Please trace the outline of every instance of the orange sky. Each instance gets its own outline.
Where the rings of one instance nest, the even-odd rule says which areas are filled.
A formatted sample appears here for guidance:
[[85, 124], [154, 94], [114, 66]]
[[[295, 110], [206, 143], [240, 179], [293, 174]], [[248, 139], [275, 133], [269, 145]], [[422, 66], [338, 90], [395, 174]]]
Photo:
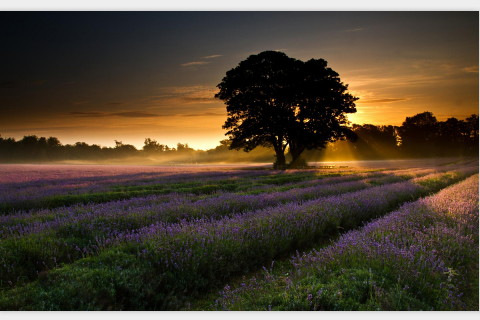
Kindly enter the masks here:
[[[463, 119], [478, 111], [478, 12], [312, 12], [174, 13], [77, 13], [73, 15], [62, 13], [15, 13], [1, 12], [0, 27], [5, 31], [5, 50], [0, 53], [1, 61], [9, 61], [0, 79], [0, 135], [20, 139], [25, 135], [56, 136], [65, 144], [79, 141], [113, 147], [115, 139], [142, 148], [144, 139], [148, 137], [173, 147], [179, 141], [197, 149], [214, 148], [225, 136], [221, 127], [227, 117], [224, 105], [213, 98], [218, 84], [227, 71], [252, 54], [267, 50], [279, 50], [296, 59], [324, 58], [349, 87], [351, 93], [359, 97], [356, 114], [348, 116], [353, 123], [362, 123], [401, 125], [407, 116], [430, 110], [440, 121], [452, 116]], [[14, 28], [21, 20], [22, 28]]]

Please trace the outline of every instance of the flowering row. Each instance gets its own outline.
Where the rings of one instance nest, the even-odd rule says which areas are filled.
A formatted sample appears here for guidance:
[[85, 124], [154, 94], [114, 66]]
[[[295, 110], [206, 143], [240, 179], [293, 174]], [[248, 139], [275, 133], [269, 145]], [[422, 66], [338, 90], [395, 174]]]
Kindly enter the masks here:
[[479, 183], [478, 174], [465, 181], [443, 190], [437, 194], [405, 205], [387, 216], [373, 221], [361, 229], [346, 233], [334, 244], [326, 248], [296, 256], [292, 259], [293, 271], [290, 275], [268, 272], [263, 280], [252, 279], [233, 289], [226, 285], [214, 308], [234, 310], [420, 310], [478, 310], [478, 227]]
[[[0, 296], [0, 308], [19, 309], [23, 308], [42, 309], [129, 309], [133, 305], [138, 309], [175, 309], [182, 305], [186, 299], [210, 287], [223, 283], [232, 276], [253, 270], [274, 258], [313, 244], [320, 238], [335, 234], [339, 228], [350, 229], [368, 220], [385, 214], [402, 203], [436, 191], [473, 173], [466, 171], [433, 174], [410, 181], [390, 184], [330, 197], [312, 200], [301, 203], [291, 203], [212, 221], [204, 218], [189, 222], [183, 221], [174, 224], [161, 222], [135, 231], [118, 234], [114, 239], [105, 239], [103, 244], [114, 245], [99, 252], [99, 254], [51, 271], [32, 284], [3, 292]], [[17, 269], [6, 268], [5, 272], [13, 272]], [[27, 306], [25, 299], [33, 302]]]
[[65, 233], [69, 235], [73, 232], [77, 234], [89, 234], [94, 233], [104, 235], [134, 229], [160, 221], [169, 222], [177, 222], [183, 219], [190, 220], [201, 218], [210, 218], [214, 219], [291, 202], [300, 202], [325, 196], [344, 193], [362, 189], [376, 185], [397, 182], [425, 175], [434, 170], [414, 170], [409, 172], [401, 171], [388, 174], [371, 173], [320, 179], [302, 188], [293, 188], [285, 191], [267, 192], [252, 195], [246, 194], [224, 193], [214, 197], [209, 197], [197, 200], [177, 194], [142, 197], [98, 204], [79, 205], [31, 212], [27, 214], [14, 214], [0, 217], [0, 238], [17, 237], [28, 234], [63, 228], [57, 233]]
[[[174, 197], [166, 203], [156, 197], [133, 199], [102, 204], [78, 206], [47, 211], [30, 215], [13, 215], [3, 217], [0, 235], [4, 238], [0, 242], [1, 263], [0, 268], [2, 274], [0, 286], [16, 283], [21, 279], [34, 279], [40, 271], [56, 267], [61, 263], [70, 263], [84, 256], [94, 254], [101, 248], [113, 245], [125, 236], [137, 235], [147, 230], [161, 226], [168, 230], [175, 230], [183, 224], [195, 225], [201, 221], [210, 223], [216, 219], [229, 216], [256, 215], [259, 209], [270, 207], [280, 208], [289, 203], [297, 205], [306, 200], [368, 188], [379, 184], [390, 183], [425, 174], [423, 170], [410, 173], [402, 172], [398, 175], [389, 175], [355, 181], [356, 176], [351, 176], [352, 181], [346, 181], [346, 177], [328, 178], [319, 181], [317, 186], [259, 195], [224, 194], [214, 198], [208, 198], [192, 202], [188, 198]], [[171, 224], [179, 221], [183, 223]]]
[[353, 171], [332, 171], [319, 173], [299, 170], [289, 173], [281, 173], [274, 171], [252, 170], [238, 170], [211, 172], [197, 171], [191, 170], [186, 173], [167, 174], [153, 173], [147, 173], [106, 177], [90, 177], [86, 178], [49, 180], [48, 178], [18, 183], [0, 183], [0, 213], [8, 213], [35, 208], [49, 208], [72, 205], [77, 203], [100, 202], [157, 194], [180, 193], [189, 193], [202, 194], [230, 190], [242, 191], [259, 188], [258, 193], [263, 189], [284, 184], [290, 185], [294, 182], [316, 180], [322, 176], [351, 175]]

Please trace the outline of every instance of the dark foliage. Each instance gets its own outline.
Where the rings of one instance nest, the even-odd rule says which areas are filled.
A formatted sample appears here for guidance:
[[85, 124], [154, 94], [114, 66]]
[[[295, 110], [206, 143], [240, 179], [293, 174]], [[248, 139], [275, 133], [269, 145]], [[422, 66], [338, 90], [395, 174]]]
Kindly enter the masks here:
[[439, 122], [431, 112], [424, 112], [411, 117], [407, 117], [398, 131], [401, 140], [400, 151], [407, 156], [423, 156], [427, 157], [438, 156], [463, 156], [468, 155], [473, 156], [478, 155], [478, 130], [479, 124], [478, 115], [473, 114], [463, 121], [452, 117], [443, 122]]
[[292, 160], [289, 166], [294, 167], [301, 163], [300, 156], [304, 150], [324, 148], [328, 142], [354, 137], [353, 133], [347, 126], [346, 113], [356, 113], [354, 102], [358, 99], [347, 93], [348, 87], [340, 81], [338, 73], [327, 67], [327, 62], [322, 59], [312, 59], [306, 62], [291, 58], [283, 53], [274, 51], [266, 51], [259, 54], [250, 56], [235, 68], [229, 71], [218, 86], [219, 90], [215, 97], [225, 101], [228, 117], [223, 127], [228, 130], [226, 134], [231, 140], [231, 148], [249, 151], [259, 146], [273, 147], [276, 154], [276, 167], [282, 168], [286, 166], [285, 152], [288, 147]]
[[[445, 121], [437, 121], [434, 115], [428, 111], [406, 119], [402, 126], [378, 126], [370, 124], [358, 125], [354, 123], [351, 129], [357, 138], [354, 144], [344, 141], [328, 146], [328, 150], [339, 159], [347, 160], [347, 152], [351, 153], [357, 159], [388, 159], [434, 157], [478, 156], [479, 149], [479, 122], [478, 115], [474, 114], [464, 120], [450, 118]], [[192, 149], [186, 144], [178, 143], [176, 148], [171, 148], [152, 139], [147, 138], [142, 150], [138, 150], [133, 146], [117, 141], [115, 147], [102, 147], [81, 142], [73, 144], [62, 145], [57, 137], [38, 137], [34, 135], [26, 136], [18, 141], [12, 138], [4, 138], [0, 136], [0, 162], [6, 163], [21, 162], [40, 162], [70, 160], [82, 160], [91, 161], [134, 158], [134, 162], [152, 157], [160, 162], [169, 162], [173, 161], [186, 163], [207, 162], [265, 162], [271, 159], [271, 149], [257, 148], [249, 154], [239, 151], [232, 150], [232, 140], [222, 140], [216, 148], [205, 151]], [[305, 160], [316, 161], [322, 158], [322, 153], [305, 152], [304, 156]], [[308, 140], [304, 140], [303, 145], [307, 144]]]

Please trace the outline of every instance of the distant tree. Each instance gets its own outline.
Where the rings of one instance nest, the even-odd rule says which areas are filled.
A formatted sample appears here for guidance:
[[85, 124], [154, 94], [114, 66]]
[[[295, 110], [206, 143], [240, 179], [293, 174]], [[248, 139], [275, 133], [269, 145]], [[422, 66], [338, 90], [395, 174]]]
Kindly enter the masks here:
[[177, 152], [190, 152], [194, 150], [188, 146], [188, 143], [184, 144], [180, 143], [177, 143], [177, 149], [176, 147]]
[[65, 151], [61, 143], [58, 138], [54, 137], [50, 137], [46, 139], [47, 149], [47, 155], [49, 160], [54, 160], [59, 159], [65, 156], [61, 154]]
[[411, 117], [407, 117], [399, 129], [399, 133], [401, 138], [401, 147], [403, 151], [412, 156], [432, 156], [436, 155], [438, 140], [438, 130], [439, 126], [436, 117], [430, 112], [423, 112]]
[[221, 144], [214, 149], [214, 150], [219, 151], [225, 151], [230, 150], [231, 142], [232, 141], [228, 139], [224, 139], [219, 142]]
[[114, 140], [115, 142], [115, 149], [114, 147], [115, 152], [117, 155], [122, 157], [129, 156], [133, 156], [138, 151], [135, 147], [135, 146], [128, 144], [124, 144], [122, 141]]
[[468, 132], [470, 137], [478, 139], [479, 135], [479, 116], [476, 114], [472, 114], [470, 117], [466, 118], [465, 122], [466, 122]]
[[0, 135], [0, 160], [3, 161], [10, 161], [16, 157], [16, 147], [17, 143], [14, 138], [2, 138]]
[[61, 144], [58, 138], [54, 137], [49, 137], [47, 140], [47, 144], [49, 148], [53, 148], [60, 147], [61, 145]]
[[259, 54], [250, 56], [235, 68], [230, 70], [218, 85], [219, 91], [215, 96], [225, 102], [228, 116], [223, 128], [228, 130], [226, 134], [231, 140], [230, 149], [243, 149], [249, 151], [259, 146], [273, 147], [276, 154], [275, 166], [283, 169], [286, 165], [285, 153], [287, 146], [292, 157], [291, 168], [301, 163], [300, 156], [304, 150], [324, 148], [327, 143], [356, 136], [347, 126], [346, 113], [356, 113], [355, 102], [357, 98], [347, 93], [348, 87], [340, 81], [338, 73], [327, 67], [327, 62], [322, 59], [312, 59], [306, 62], [290, 58], [282, 52], [266, 51]]
[[160, 144], [155, 140], [148, 138], [146, 138], [144, 142], [143, 151], [147, 152], [148, 153], [154, 153], [163, 152], [164, 150], [164, 145]]
[[465, 119], [465, 140], [466, 150], [467, 154], [472, 155], [478, 156], [479, 152], [479, 117], [477, 114], [473, 114], [469, 117]]
[[452, 117], [443, 122], [438, 122], [438, 141], [437, 145], [439, 146], [438, 154], [446, 156], [462, 155], [465, 150], [466, 130], [466, 126], [465, 122]]
[[358, 138], [354, 146], [358, 153], [358, 157], [366, 159], [371, 159], [388, 158], [397, 155], [397, 131], [395, 127], [390, 125], [388, 126], [378, 126], [370, 124], [366, 124], [360, 125], [354, 124], [352, 128], [357, 135]]
[[115, 144], [115, 148], [121, 148], [123, 146], [123, 142], [122, 141], [114, 140]]
[[38, 137], [35, 135], [31, 135], [29, 136], [25, 136], [20, 140], [19, 140], [17, 145], [18, 155], [22, 158], [26, 160], [35, 159], [38, 155]]

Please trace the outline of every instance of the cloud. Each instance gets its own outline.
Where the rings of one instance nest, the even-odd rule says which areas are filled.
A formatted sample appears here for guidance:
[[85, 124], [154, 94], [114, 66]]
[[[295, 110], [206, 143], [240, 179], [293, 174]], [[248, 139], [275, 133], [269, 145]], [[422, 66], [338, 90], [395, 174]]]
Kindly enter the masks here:
[[107, 113], [97, 112], [84, 112], [74, 111], [72, 112], [68, 112], [67, 115], [70, 115], [80, 117], [101, 117], [109, 115]]
[[194, 62], [189, 62], [181, 64], [180, 65], [180, 66], [185, 67], [197, 66], [202, 65], [208, 64], [211, 62], [201, 61], [192, 61]]
[[78, 117], [109, 117], [113, 116], [126, 117], [137, 118], [154, 117], [158, 117], [159, 115], [158, 114], [143, 112], [134, 111], [118, 112], [99, 112], [95, 111], [89, 112], [74, 111], [72, 112], [65, 113], [68, 115]]
[[112, 115], [124, 117], [131, 117], [135, 118], [140, 117], [156, 117], [160, 116], [158, 114], [143, 112], [129, 111], [131, 112], [126, 112], [112, 113]]
[[216, 99], [213, 97], [218, 90], [212, 86], [208, 86], [197, 85], [193, 86], [183, 86], [165, 87], [161, 88], [161, 92], [157, 95], [151, 97], [149, 98], [157, 103], [164, 105], [172, 105], [195, 104], [202, 104], [216, 102]]
[[211, 55], [207, 56], [201, 58], [203, 59], [211, 59], [220, 57], [223, 55], [215, 54], [213, 55]]
[[462, 69], [464, 72], [471, 73], [478, 73], [479, 71], [479, 67], [477, 66], [468, 66], [470, 67], [466, 67]]
[[108, 102], [107, 105], [113, 105], [111, 106], [120, 105], [126, 104], [124, 102], [120, 102], [112, 101], [113, 102]]
[[[185, 67], [191, 67], [203, 65], [211, 63], [210, 61], [191, 61], [193, 62], [189, 62], [181, 64], [180, 65], [180, 66]], [[202, 59], [212, 59], [217, 58], [223, 56], [219, 54], [212, 54], [214, 55], [210, 55], [199, 58]]]
[[180, 114], [180, 116], [186, 117], [190, 117], [207, 116], [226, 116], [226, 114], [224, 113], [206, 112], [202, 113], [186, 114]]
[[[362, 101], [361, 102], [364, 103], [391, 103], [395, 102], [409, 100], [405, 98], [385, 98], [383, 99], [369, 99]], [[359, 101], [360, 103], [360, 99]]]
[[365, 30], [361, 27], [357, 27], [357, 28], [348, 29], [341, 31], [344, 32], [357, 32]]

